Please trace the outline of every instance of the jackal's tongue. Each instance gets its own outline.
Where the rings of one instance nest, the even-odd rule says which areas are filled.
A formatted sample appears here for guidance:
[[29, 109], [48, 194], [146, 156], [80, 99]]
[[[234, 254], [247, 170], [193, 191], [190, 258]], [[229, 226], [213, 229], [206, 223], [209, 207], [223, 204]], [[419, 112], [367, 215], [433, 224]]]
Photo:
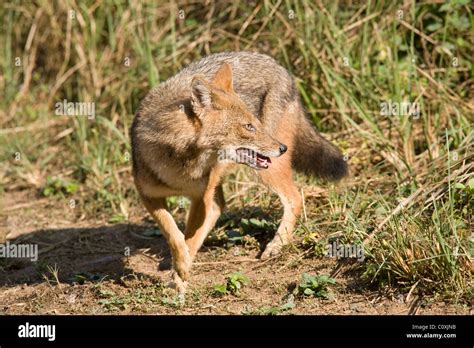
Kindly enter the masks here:
[[268, 166], [271, 162], [270, 158], [263, 156], [259, 154], [257, 154], [257, 165], [266, 168], [268, 168]]

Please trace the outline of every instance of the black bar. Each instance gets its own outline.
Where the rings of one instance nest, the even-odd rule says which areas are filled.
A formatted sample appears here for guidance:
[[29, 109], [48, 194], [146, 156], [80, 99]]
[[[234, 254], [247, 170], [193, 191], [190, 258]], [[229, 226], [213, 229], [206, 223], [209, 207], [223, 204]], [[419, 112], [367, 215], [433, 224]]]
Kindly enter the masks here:
[[[223, 347], [234, 344], [245, 346], [250, 344], [294, 347], [301, 346], [309, 347], [318, 346], [323, 343], [333, 346], [343, 345], [348, 347], [373, 345], [382, 346], [415, 346], [474, 347], [473, 316], [1, 316], [0, 321], [0, 348], [16, 346], [58, 346], [129, 345], [133, 347], [146, 344], [174, 346], [179, 345], [206, 345], [217, 344]], [[55, 341], [50, 341], [46, 338], [19, 338], [19, 327], [27, 323], [31, 325], [55, 325]], [[431, 337], [409, 338], [407, 334], [431, 335]], [[433, 338], [439, 334], [455, 334], [456, 337]]]

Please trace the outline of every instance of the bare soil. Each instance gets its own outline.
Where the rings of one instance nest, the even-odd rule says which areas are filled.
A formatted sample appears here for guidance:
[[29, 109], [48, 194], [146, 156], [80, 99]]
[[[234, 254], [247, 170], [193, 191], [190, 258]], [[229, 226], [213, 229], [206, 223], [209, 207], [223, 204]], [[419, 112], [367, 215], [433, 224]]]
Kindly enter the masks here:
[[[473, 310], [464, 304], [445, 303], [443, 299], [399, 292], [395, 289], [382, 291], [362, 276], [362, 271], [355, 264], [340, 264], [333, 258], [309, 256], [290, 246], [279, 257], [263, 262], [258, 259], [262, 245], [272, 237], [267, 235], [260, 245], [224, 245], [212, 240], [206, 242], [195, 262], [185, 303], [180, 303], [172, 290], [167, 287], [170, 277], [168, 248], [163, 237], [152, 233], [155, 228], [142, 207], [136, 207], [127, 223], [110, 224], [104, 219], [91, 220], [69, 208], [67, 200], [52, 200], [39, 198], [34, 191], [5, 192], [3, 199], [3, 211], [0, 217], [0, 242], [38, 243], [40, 255], [37, 262], [21, 259], [0, 259], [0, 314], [270, 314], [473, 314]], [[332, 295], [329, 300], [317, 298], [293, 298], [290, 294], [304, 272], [312, 274], [333, 274], [338, 282], [330, 288]], [[238, 270], [251, 280], [238, 295], [217, 296], [213, 289], [216, 284], [224, 283], [227, 275]], [[291, 301], [293, 308], [283, 309], [279, 307]]]

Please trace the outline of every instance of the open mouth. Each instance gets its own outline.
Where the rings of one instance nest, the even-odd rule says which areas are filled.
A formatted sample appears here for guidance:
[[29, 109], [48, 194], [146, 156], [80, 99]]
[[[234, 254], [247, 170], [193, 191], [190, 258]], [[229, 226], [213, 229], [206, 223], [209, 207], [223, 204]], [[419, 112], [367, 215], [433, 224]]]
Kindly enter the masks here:
[[245, 164], [255, 169], [267, 169], [271, 163], [270, 158], [261, 154], [256, 151], [250, 149], [244, 148], [238, 148], [236, 151], [237, 157], [236, 162]]

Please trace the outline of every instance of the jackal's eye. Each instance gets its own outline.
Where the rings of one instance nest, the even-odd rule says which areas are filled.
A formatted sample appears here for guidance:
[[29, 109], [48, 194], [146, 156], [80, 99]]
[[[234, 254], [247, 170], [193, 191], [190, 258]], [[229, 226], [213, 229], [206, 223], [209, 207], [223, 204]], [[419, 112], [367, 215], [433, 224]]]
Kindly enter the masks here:
[[245, 124], [244, 126], [247, 130], [251, 132], [255, 132], [256, 130], [255, 126], [249, 123], [250, 124]]

